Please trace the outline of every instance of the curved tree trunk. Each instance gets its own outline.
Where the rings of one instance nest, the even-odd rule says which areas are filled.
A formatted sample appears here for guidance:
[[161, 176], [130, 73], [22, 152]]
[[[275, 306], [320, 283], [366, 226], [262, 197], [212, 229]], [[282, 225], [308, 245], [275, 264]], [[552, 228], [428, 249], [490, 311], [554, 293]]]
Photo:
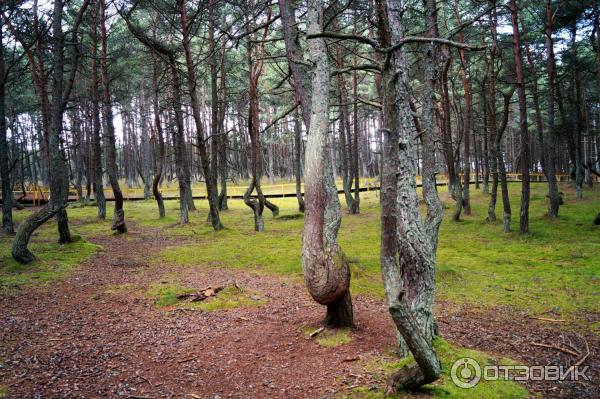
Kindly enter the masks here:
[[[393, 52], [393, 59], [382, 64], [381, 84], [383, 120], [382, 130], [384, 137], [381, 192], [381, 266], [389, 311], [404, 345], [403, 352], [410, 350], [416, 361], [416, 365], [402, 368], [389, 379], [386, 393], [393, 393], [397, 388], [414, 389], [438, 379], [441, 372], [440, 364], [432, 345], [433, 330], [429, 333], [429, 317], [423, 319], [422, 306], [424, 302], [418, 299], [412, 290], [412, 298], [408, 299], [406, 284], [418, 284], [412, 271], [425, 263], [430, 266], [429, 270], [420, 269], [432, 278], [435, 259], [435, 245], [430, 245], [437, 241], [437, 231], [441, 217], [441, 205], [435, 191], [434, 168], [434, 151], [424, 159], [424, 195], [428, 210], [427, 225], [423, 224], [420, 218], [416, 189], [416, 147], [409, 96], [406, 90], [408, 72], [402, 48]], [[396, 2], [376, 0], [380, 42], [381, 47], [387, 47], [404, 37], [400, 18], [401, 13]], [[433, 111], [434, 64], [428, 61], [425, 72], [424, 113], [424, 128], [433, 128], [433, 112], [427, 116], [426, 110]], [[434, 34], [433, 16], [429, 13], [428, 24], [428, 34]], [[429, 136], [423, 143], [428, 145], [433, 142], [433, 131], [425, 131]], [[435, 48], [432, 44], [428, 46], [428, 57], [433, 58]], [[425, 289], [424, 295], [433, 295]], [[412, 248], [413, 254], [406, 252]]]
[[[152, 190], [155, 200], [156, 200], [160, 218], [165, 218], [165, 210], [163, 198], [159, 188], [161, 181], [164, 167], [165, 157], [165, 144], [161, 121], [160, 118], [160, 110], [158, 97], [159, 95], [158, 79], [157, 62], [156, 57], [153, 53], [152, 58], [152, 84], [153, 94], [152, 99], [156, 136], [158, 148], [158, 156], [155, 156], [154, 168], [155, 168], [154, 178], [152, 184]], [[156, 25], [153, 23], [153, 34], [155, 39], [156, 33]]]
[[219, 214], [217, 183], [214, 175], [212, 172], [203, 132], [203, 126], [196, 89], [197, 81], [191, 52], [190, 35], [185, 1], [178, 0], [177, 4], [179, 13], [182, 30], [182, 43], [185, 56], [187, 72], [186, 77], [192, 110], [193, 118], [195, 123], [199, 156], [205, 178], [207, 197], [209, 204], [209, 219], [214, 230], [220, 230], [222, 227]]
[[115, 201], [113, 221], [111, 229], [121, 233], [127, 232], [124, 216], [123, 198], [118, 179], [118, 168], [116, 152], [115, 132], [110, 94], [110, 89], [107, 60], [107, 35], [105, 23], [105, 0], [100, 0], [100, 13], [99, 13], [101, 33], [101, 44], [100, 65], [103, 88], [103, 110], [105, 126], [107, 158], [107, 170]]
[[[330, 75], [327, 51], [324, 39], [320, 38], [308, 39], [310, 57], [314, 65], [312, 80], [311, 120], [305, 152], [305, 220], [302, 247], [302, 266], [305, 282], [309, 292], [315, 301], [327, 307], [326, 324], [333, 327], [351, 326], [353, 322], [352, 304], [349, 292], [350, 274], [348, 262], [337, 242], [337, 234], [341, 221], [341, 214], [339, 200], [326, 146], [329, 129], [329, 97]], [[321, 0], [309, 0], [307, 11], [307, 34], [313, 34], [321, 32], [323, 21], [323, 4]]]
[[52, 35], [53, 60], [52, 65], [52, 101], [50, 111], [50, 118], [48, 140], [50, 189], [51, 193], [49, 203], [43, 208], [29, 217], [19, 225], [12, 247], [12, 257], [20, 263], [30, 263], [35, 257], [27, 248], [31, 235], [36, 229], [55, 215], [57, 216], [60, 243], [67, 243], [71, 241], [66, 210], [68, 193], [68, 170], [60, 143], [62, 131], [62, 118], [64, 109], [63, 98], [64, 93], [63, 82], [64, 63], [63, 52], [64, 39], [62, 29], [63, 5], [62, 1], [56, 1], [53, 8]]

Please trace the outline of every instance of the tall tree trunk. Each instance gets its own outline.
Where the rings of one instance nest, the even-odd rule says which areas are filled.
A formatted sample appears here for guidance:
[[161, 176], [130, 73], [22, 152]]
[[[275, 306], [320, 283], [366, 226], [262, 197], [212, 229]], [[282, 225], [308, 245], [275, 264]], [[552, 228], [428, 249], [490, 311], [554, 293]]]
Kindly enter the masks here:
[[559, 199], [558, 188], [556, 177], [556, 144], [555, 121], [555, 100], [554, 96], [555, 76], [555, 60], [553, 47], [554, 43], [552, 38], [553, 28], [553, 20], [554, 14], [552, 10], [552, 0], [547, 0], [546, 5], [546, 23], [545, 27], [546, 39], [548, 84], [547, 93], [547, 138], [546, 161], [546, 174], [548, 182], [549, 200], [548, 217], [551, 219], [558, 217], [560, 203]]
[[[360, 185], [359, 162], [359, 136], [360, 132], [359, 128], [358, 111], [358, 81], [357, 72], [354, 71], [352, 80], [353, 94], [353, 128], [352, 155], [352, 175], [354, 179], [354, 196], [352, 206], [349, 210], [351, 214], [356, 214], [360, 213]], [[354, 67], [356, 67], [357, 61], [354, 55], [353, 60]], [[356, 29], [356, 24], [353, 28]]]
[[50, 110], [50, 119], [48, 145], [50, 158], [49, 169], [50, 185], [49, 185], [51, 196], [47, 205], [30, 216], [19, 225], [12, 247], [12, 257], [20, 263], [28, 263], [36, 258], [27, 248], [31, 235], [36, 229], [55, 215], [57, 216], [60, 243], [67, 243], [71, 241], [66, 210], [68, 193], [68, 178], [66, 174], [68, 170], [60, 143], [62, 132], [62, 118], [64, 109], [63, 98], [64, 92], [63, 83], [64, 61], [63, 53], [64, 41], [62, 29], [63, 7], [62, 1], [55, 1], [53, 7], [52, 32], [52, 100]]
[[[165, 208], [163, 198], [159, 188], [162, 179], [165, 161], [165, 143], [160, 116], [161, 115], [158, 98], [159, 94], [158, 80], [157, 61], [155, 56], [153, 53], [152, 60], [152, 80], [153, 98], [152, 96], [153, 106], [154, 122], [158, 151], [158, 156], [155, 156], [155, 167], [154, 178], [152, 184], [152, 189], [155, 200], [156, 200], [160, 218], [165, 218]], [[155, 28], [153, 31], [155, 35]]]
[[141, 171], [140, 175], [142, 178], [144, 186], [144, 199], [146, 200], [150, 199], [151, 193], [151, 157], [150, 140], [148, 130], [151, 130], [148, 122], [146, 106], [146, 98], [144, 86], [144, 81], [140, 86], [139, 108], [140, 114], [140, 141], [141, 163], [140, 167]]
[[10, 175], [8, 155], [9, 151], [7, 139], [7, 131], [5, 105], [5, 80], [6, 74], [4, 60], [3, 31], [3, 21], [0, 16], [0, 177], [2, 181], [2, 229], [5, 233], [14, 234], [14, 228], [12, 215], [13, 199], [12, 187]]
[[212, 172], [203, 132], [203, 127], [199, 104], [196, 89], [197, 81], [190, 46], [190, 38], [187, 14], [185, 1], [178, 0], [178, 7], [182, 29], [182, 39], [186, 62], [187, 72], [186, 76], [196, 130], [199, 154], [203, 172], [205, 177], [205, 181], [209, 206], [209, 218], [212, 224], [214, 230], [220, 230], [222, 226], [219, 215], [218, 202], [218, 194], [215, 177]]
[[175, 170], [178, 181], [179, 189], [180, 217], [180, 222], [184, 224], [189, 222], [188, 206], [189, 204], [186, 197], [188, 189], [188, 180], [185, 173], [185, 167], [184, 163], [186, 162], [184, 140], [184, 131], [183, 114], [181, 100], [181, 85], [175, 59], [172, 56], [169, 61], [172, 83], [172, 104], [174, 112], [174, 121], [171, 121], [172, 129], [172, 138], [175, 160]]
[[543, 173], [547, 176], [547, 172], [544, 133], [544, 127], [539, 99], [538, 78], [536, 66], [530, 48], [528, 40], [526, 24], [523, 15], [520, 16], [522, 34], [527, 62], [528, 62], [531, 78], [531, 89], [530, 89], [533, 99], [535, 114], [535, 119], [537, 134], [537, 138], [540, 148], [540, 160]]
[[[350, 279], [349, 264], [337, 242], [337, 234], [341, 221], [341, 214], [339, 200], [331, 166], [328, 161], [326, 146], [329, 129], [329, 98], [330, 76], [328, 57], [324, 38], [314, 38], [308, 40], [310, 58], [313, 63], [311, 117], [308, 138], [305, 153], [305, 221], [302, 245], [302, 267], [306, 284], [310, 294], [319, 303], [327, 306], [326, 324], [333, 327], [351, 326], [353, 322], [352, 303], [349, 289]], [[323, 0], [309, 0], [307, 6], [307, 31], [309, 35], [322, 32], [323, 24]]]
[[226, 41], [224, 37], [221, 49], [220, 78], [220, 85], [221, 99], [219, 102], [219, 130], [220, 134], [218, 138], [219, 153], [218, 156], [218, 167], [220, 179], [221, 190], [219, 194], [219, 210], [227, 210], [228, 208], [227, 182], [228, 176], [227, 150], [229, 145], [228, 142], [228, 131], [225, 122], [225, 116], [228, 105], [226, 99], [227, 98], [225, 81], [226, 79], [225, 56], [226, 46]]
[[92, 13], [93, 26], [91, 33], [91, 86], [92, 108], [92, 156], [91, 156], [93, 168], [93, 181], [94, 195], [98, 209], [98, 219], [105, 219], [106, 215], [106, 201], [104, 193], [103, 184], [102, 150], [100, 113], [98, 87], [99, 89], [98, 64], [98, 56], [97, 52], [98, 42], [98, 27], [99, 23], [98, 8], [96, 3], [89, 9]]
[[301, 179], [302, 173], [301, 167], [302, 145], [302, 133], [300, 116], [297, 110], [294, 117], [294, 164], [295, 186], [296, 196], [298, 203], [299, 211], [304, 213], [305, 209], [305, 205], [302, 193]]
[[529, 139], [527, 117], [525, 83], [524, 82], [522, 67], [522, 61], [520, 45], [520, 37], [518, 23], [518, 12], [516, 0], [510, 0], [509, 5], [511, 17], [513, 36], [513, 49], [517, 87], [519, 103], [519, 120], [520, 142], [520, 157], [522, 180], [520, 220], [520, 234], [529, 234], [529, 217], [530, 175], [529, 170], [530, 166]]
[[[390, 313], [398, 331], [414, 356], [417, 365], [403, 368], [393, 375], [387, 388], [389, 394], [398, 388], [415, 389], [422, 385], [437, 380], [441, 372], [441, 367], [431, 342], [431, 338], [415, 318], [415, 307], [411, 306], [406, 294], [407, 288], [403, 279], [404, 267], [417, 264], [408, 259], [405, 252], [411, 238], [406, 234], [408, 225], [417, 221], [409, 221], [409, 215], [416, 216], [420, 219], [416, 194], [416, 181], [414, 133], [408, 94], [406, 90], [408, 72], [402, 48], [393, 52], [393, 60], [388, 58], [382, 65], [381, 88], [383, 103], [383, 121], [382, 129], [384, 137], [382, 173], [381, 250], [382, 274]], [[399, 5], [393, 1], [376, 0], [380, 43], [381, 47], [388, 47], [403, 37]], [[433, 90], [425, 92], [431, 96], [425, 106], [433, 106]], [[432, 170], [428, 170], [427, 179], [429, 189], [433, 175]], [[414, 239], [423, 239], [424, 230], [418, 230]], [[433, 72], [426, 83], [433, 89]], [[433, 59], [434, 45], [429, 45], [430, 55]], [[398, 261], [398, 252], [401, 254], [402, 270]], [[432, 72], [434, 66], [430, 63], [428, 71]], [[425, 193], [428, 206], [432, 204]], [[430, 243], [427, 238], [423, 242], [426, 246]], [[431, 136], [433, 141], [433, 132], [428, 132]], [[433, 266], [429, 261], [426, 266]]]
[[577, 33], [577, 25], [574, 23], [570, 28], [572, 42], [570, 51], [571, 55], [571, 68], [574, 86], [575, 86], [575, 98], [574, 104], [575, 110], [574, 127], [571, 140], [573, 144], [575, 173], [575, 181], [576, 195], [577, 199], [583, 198], [583, 183], [584, 179], [583, 160], [581, 144], [582, 140], [583, 121], [582, 108], [586, 105], [582, 104], [581, 83], [578, 60], [578, 47], [576, 39]]
[[[459, 51], [460, 59], [460, 71], [464, 94], [465, 102], [465, 115], [463, 121], [463, 142], [464, 146], [463, 163], [463, 196], [462, 201], [465, 215], [471, 215], [470, 196], [470, 174], [471, 170], [470, 151], [470, 145], [472, 125], [472, 104], [471, 87], [469, 79], [467, 75], [467, 67], [466, 50], [460, 47]], [[461, 26], [461, 20], [458, 9], [458, 0], [454, 0], [454, 11], [457, 25]], [[464, 35], [461, 29], [458, 34], [458, 43], [464, 43]]]
[[217, 186], [219, 165], [219, 138], [222, 133], [219, 129], [219, 108], [218, 81], [217, 48], [214, 35], [215, 31], [215, 13], [214, 11], [215, 5], [213, 0], [209, 4], [208, 16], [209, 52], [210, 78], [211, 100], [210, 131], [209, 137], [210, 143], [211, 160], [210, 167], [212, 174], [210, 178], [214, 185], [214, 188], [217, 193], [217, 207], [220, 211], [220, 203]]
[[107, 56], [107, 34], [105, 22], [105, 0], [99, 0], [100, 8], [99, 16], [100, 20], [101, 38], [100, 66], [103, 90], [103, 113], [105, 126], [107, 172], [112, 189], [115, 201], [113, 221], [111, 229], [120, 233], [126, 232], [127, 228], [125, 222], [123, 204], [123, 195], [120, 189], [116, 151], [115, 132], [110, 94], [110, 82], [108, 73]]
[[[342, 184], [346, 203], [349, 213], [353, 213], [356, 208], [356, 205], [351, 190], [353, 183], [354, 166], [353, 157], [353, 149], [350, 130], [350, 121], [348, 109], [348, 101], [345, 80], [342, 73], [336, 76], [336, 88], [339, 105], [340, 118], [339, 119], [340, 152], [341, 164]], [[337, 68], [343, 68], [343, 59], [341, 51], [341, 46], [336, 46], [336, 56]], [[333, 22], [337, 25], [337, 19]]]
[[440, 77], [442, 89], [442, 109], [443, 113], [442, 118], [442, 147], [448, 175], [448, 190], [456, 203], [452, 218], [456, 221], [460, 220], [463, 202], [462, 197], [462, 189], [456, 168], [455, 153], [453, 146], [450, 106], [450, 100], [448, 82], [448, 74], [451, 64], [451, 58], [446, 45], [441, 45], [440, 52], [444, 61]]
[[310, 120], [311, 104], [308, 92], [310, 88], [306, 78], [306, 68], [304, 65], [304, 59], [303, 50], [299, 42], [299, 38], [294, 8], [293, 8], [291, 0], [279, 0], [279, 6], [282, 23], [282, 28], [285, 45], [288, 64], [291, 74], [294, 92], [295, 97], [301, 107], [302, 118], [306, 129], [309, 129]]

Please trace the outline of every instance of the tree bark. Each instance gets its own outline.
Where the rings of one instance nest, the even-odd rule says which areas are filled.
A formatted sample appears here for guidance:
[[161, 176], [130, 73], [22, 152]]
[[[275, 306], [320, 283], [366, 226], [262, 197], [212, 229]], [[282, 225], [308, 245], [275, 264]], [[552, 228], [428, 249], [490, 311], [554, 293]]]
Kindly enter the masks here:
[[98, 28], [99, 22], [98, 9], [98, 5], [94, 4], [90, 9], [92, 15], [93, 25], [91, 33], [91, 86], [92, 108], [92, 147], [93, 183], [94, 195], [98, 209], [98, 219], [106, 219], [106, 201], [104, 193], [103, 184], [102, 151], [101, 134], [100, 109], [99, 104], [100, 101], [98, 91], [99, 86], [98, 67], [98, 54], [97, 50], [98, 44]]
[[302, 145], [302, 137], [301, 122], [299, 113], [296, 110], [294, 118], [294, 163], [295, 185], [296, 199], [297, 197], [299, 211], [304, 213], [305, 209], [305, 205], [302, 192], [301, 180], [302, 172], [301, 167]]
[[60, 144], [62, 132], [62, 119], [64, 108], [63, 98], [64, 90], [63, 83], [64, 61], [63, 53], [64, 41], [62, 29], [63, 7], [62, 1], [55, 1], [53, 6], [52, 35], [51, 43], [53, 51], [52, 64], [52, 100], [49, 114], [50, 118], [48, 141], [50, 160], [49, 164], [50, 190], [50, 199], [47, 205], [29, 217], [19, 225], [12, 248], [12, 257], [20, 263], [28, 263], [36, 258], [27, 248], [31, 235], [36, 229], [55, 215], [57, 216], [60, 243], [67, 243], [71, 241], [66, 210], [68, 191], [68, 178], [66, 174], [68, 170]]
[[520, 142], [520, 156], [522, 180], [520, 220], [520, 234], [529, 234], [529, 216], [530, 178], [529, 169], [530, 165], [529, 142], [529, 138], [527, 118], [526, 97], [525, 86], [522, 68], [522, 61], [520, 45], [520, 37], [518, 23], [518, 13], [516, 0], [509, 0], [509, 8], [511, 13], [511, 17], [513, 36], [513, 49], [517, 87], [519, 103], [519, 120]]
[[[404, 255], [407, 248], [414, 244], [432, 244], [428, 239], [418, 233], [426, 234], [423, 229], [417, 232], [418, 238], [413, 234], [406, 234], [408, 225], [418, 226], [420, 221], [416, 191], [415, 147], [411, 113], [407, 88], [407, 68], [402, 48], [393, 52], [393, 60], [388, 59], [382, 65], [381, 84], [383, 119], [382, 129], [384, 137], [381, 192], [381, 219], [382, 225], [381, 256], [382, 274], [390, 313], [398, 331], [415, 358], [417, 365], [406, 367], [395, 373], [390, 379], [386, 390], [388, 394], [401, 387], [407, 389], [414, 389], [438, 379], [441, 372], [441, 367], [423, 324], [419, 323], [414, 317], [415, 307], [409, 305], [402, 276], [405, 268], [416, 265]], [[376, 0], [380, 45], [386, 47], [403, 37], [399, 5], [393, 1]], [[426, 83], [431, 90], [425, 90], [426, 107], [433, 105], [433, 64], [429, 64]], [[429, 202], [427, 193], [428, 213], [433, 210], [433, 202]], [[429, 45], [429, 57], [433, 57], [434, 46]], [[432, 170], [427, 170], [427, 181], [432, 176]], [[413, 238], [424, 239], [422, 243], [413, 242]], [[409, 220], [416, 215], [418, 220]], [[402, 254], [399, 262], [398, 253]]]
[[[463, 121], [463, 143], [464, 147], [463, 162], [463, 194], [462, 201], [465, 215], [471, 215], [470, 194], [470, 174], [471, 170], [470, 151], [470, 145], [472, 125], [472, 102], [471, 87], [466, 68], [467, 68], [466, 50], [463, 48], [459, 48], [460, 64], [460, 71], [464, 94], [465, 102], [465, 115]], [[458, 0], [454, 0], [454, 9], [455, 17], [457, 21], [457, 25], [461, 26], [461, 20], [458, 9]], [[458, 34], [458, 43], [464, 43], [464, 35], [462, 29]]]
[[123, 202], [123, 195], [120, 188], [118, 177], [118, 168], [116, 152], [115, 132], [110, 94], [110, 87], [107, 60], [107, 35], [105, 21], [105, 0], [99, 0], [100, 10], [99, 14], [101, 33], [101, 42], [100, 65], [101, 75], [103, 90], [103, 113], [105, 126], [106, 148], [107, 154], [106, 158], [107, 166], [107, 172], [112, 189], [115, 201], [113, 221], [111, 229], [119, 233], [123, 233], [127, 231], [124, 215]]
[[306, 79], [306, 71], [305, 71], [303, 50], [300, 44], [294, 8], [289, 0], [279, 0], [279, 6], [282, 24], [282, 28], [289, 68], [291, 73], [292, 80], [295, 96], [301, 107], [302, 118], [306, 129], [309, 129], [311, 110], [311, 103], [308, 95], [309, 85]]
[[196, 78], [195, 69], [192, 57], [190, 45], [189, 23], [187, 17], [185, 1], [178, 0], [178, 7], [182, 29], [182, 40], [186, 63], [187, 71], [186, 77], [192, 109], [193, 117], [195, 123], [199, 155], [204, 175], [209, 205], [209, 218], [214, 230], [220, 230], [222, 226], [219, 215], [218, 202], [218, 192], [216, 186], [216, 180], [211, 168], [203, 132], [203, 127], [198, 99], [196, 89]]
[[7, 139], [7, 131], [5, 105], [5, 81], [6, 75], [4, 59], [4, 48], [2, 40], [3, 36], [3, 21], [0, 16], [0, 177], [2, 181], [2, 229], [6, 234], [14, 234], [14, 227], [12, 215], [13, 199], [12, 187], [10, 175], [8, 155], [9, 149]]
[[[341, 221], [340, 206], [331, 166], [328, 161], [326, 146], [329, 129], [329, 98], [330, 76], [328, 57], [324, 38], [314, 38], [308, 40], [310, 58], [313, 63], [311, 114], [309, 133], [305, 153], [305, 221], [302, 246], [302, 266], [305, 282], [312, 297], [319, 303], [327, 306], [326, 324], [335, 327], [353, 326], [352, 304], [349, 292], [350, 274], [348, 262], [337, 242], [337, 234]], [[307, 6], [307, 34], [321, 33], [323, 25], [323, 0], [309, 0]]]
[[553, 20], [554, 14], [552, 10], [552, 0], [547, 0], [546, 5], [546, 19], [545, 30], [546, 38], [548, 86], [547, 91], [547, 138], [546, 161], [546, 173], [548, 182], [549, 200], [548, 217], [551, 219], [558, 217], [560, 204], [556, 176], [556, 142], [557, 140], [555, 130], [555, 100], [554, 96], [555, 76], [555, 60], [553, 47], [554, 43], [552, 38], [553, 28]]
[[178, 181], [179, 191], [180, 215], [180, 221], [183, 225], [189, 222], [188, 205], [188, 201], [186, 197], [188, 189], [188, 180], [185, 173], [185, 157], [184, 134], [183, 114], [181, 102], [181, 85], [175, 59], [172, 56], [169, 61], [172, 83], [172, 105], [174, 112], [174, 121], [170, 122], [174, 125], [172, 131], [172, 137], [175, 159], [175, 170]]

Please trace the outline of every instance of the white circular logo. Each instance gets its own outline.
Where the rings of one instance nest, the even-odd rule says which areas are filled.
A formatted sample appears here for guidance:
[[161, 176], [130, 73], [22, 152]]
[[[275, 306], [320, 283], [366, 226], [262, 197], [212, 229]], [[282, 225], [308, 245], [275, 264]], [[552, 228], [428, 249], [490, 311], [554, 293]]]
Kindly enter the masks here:
[[468, 389], [477, 385], [481, 378], [481, 368], [477, 361], [471, 358], [466, 357], [457, 360], [454, 363], [451, 370], [451, 377], [456, 386]]

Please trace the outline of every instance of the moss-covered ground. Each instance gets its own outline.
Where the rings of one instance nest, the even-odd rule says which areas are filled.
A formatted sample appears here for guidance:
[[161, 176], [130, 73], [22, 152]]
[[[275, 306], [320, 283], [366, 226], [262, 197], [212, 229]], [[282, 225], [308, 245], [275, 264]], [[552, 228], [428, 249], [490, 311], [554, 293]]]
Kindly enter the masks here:
[[[511, 234], [502, 233], [501, 221], [491, 223], [485, 221], [488, 197], [477, 190], [472, 190], [472, 216], [463, 216], [462, 222], [452, 222], [447, 211], [440, 230], [437, 272], [437, 294], [439, 299], [484, 308], [510, 306], [534, 315], [550, 312], [569, 319], [576, 319], [578, 313], [600, 309], [600, 258], [599, 228], [590, 223], [600, 208], [600, 190], [586, 191], [584, 200], [576, 200], [569, 186], [565, 184], [560, 188], [565, 194], [565, 205], [560, 208], [560, 217], [552, 222], [545, 217], [547, 203], [544, 184], [532, 184], [530, 236], [518, 235], [519, 184], [510, 184], [513, 213]], [[177, 239], [181, 244], [164, 248], [155, 262], [204, 267], [219, 267], [258, 271], [271, 274], [287, 275], [293, 278], [301, 276], [300, 253], [303, 218], [299, 217], [294, 197], [272, 200], [281, 208], [281, 217], [274, 218], [265, 210], [266, 232], [254, 233], [251, 213], [240, 200], [229, 200], [229, 210], [221, 213], [225, 229], [215, 233], [206, 222], [206, 201], [195, 201], [199, 211], [191, 213], [191, 223], [184, 226], [178, 224], [178, 201], [166, 201], [167, 217], [159, 220], [154, 201], [134, 201], [125, 203], [126, 217], [138, 226], [159, 229], [161, 234]], [[31, 265], [18, 265], [10, 256], [11, 237], [2, 235], [0, 241], [0, 285], [7, 286], [44, 283], [64, 276], [66, 272], [93, 254], [99, 247], [86, 241], [86, 237], [110, 234], [112, 203], [109, 203], [107, 220], [96, 219], [96, 208], [92, 206], [69, 208], [72, 233], [83, 237], [71, 245], [56, 244], [56, 225], [50, 222], [39, 229], [32, 239], [31, 249], [39, 257]], [[383, 290], [379, 274], [379, 244], [380, 228], [377, 192], [362, 193], [361, 215], [344, 215], [339, 238], [340, 244], [352, 263], [353, 274], [352, 293], [383, 297]], [[30, 211], [15, 212], [16, 222], [22, 220]], [[443, 198], [447, 198], [442, 187], [439, 192]], [[451, 200], [446, 199], [444, 204], [451, 206]]]
[[[442, 377], [433, 384], [423, 386], [422, 390], [437, 398], [470, 399], [513, 399], [530, 398], [530, 394], [524, 387], [513, 381], [495, 380], [497, 381], [482, 379], [472, 388], [466, 389], [458, 387], [451, 379], [452, 366], [457, 359], [468, 358], [475, 360], [480, 365], [487, 365], [500, 364], [504, 365], [513, 364], [509, 359], [499, 359], [480, 352], [454, 346], [446, 341], [438, 338], [433, 343], [442, 365]], [[411, 356], [400, 360], [391, 356], [387, 358], [376, 358], [366, 363], [365, 369], [381, 376], [384, 379], [402, 367], [415, 362]], [[344, 397], [348, 399], [370, 399], [391, 398], [406, 399], [418, 396], [405, 392], [401, 392], [396, 395], [388, 396], [381, 388], [359, 387]]]
[[[593, 226], [592, 221], [600, 209], [600, 189], [586, 190], [584, 200], [576, 200], [569, 184], [561, 185], [565, 200], [557, 220], [551, 221], [545, 216], [547, 205], [546, 184], [533, 184], [530, 211], [530, 235], [518, 235], [518, 220], [520, 185], [513, 182], [510, 186], [513, 213], [511, 233], [503, 234], [501, 222], [485, 222], [488, 196], [472, 188], [472, 215], [466, 216], [459, 222], [452, 222], [448, 210], [440, 229], [436, 280], [438, 300], [483, 311], [506, 307], [529, 316], [543, 315], [566, 320], [565, 328], [585, 329], [600, 334], [600, 323], [592, 324], [583, 315], [600, 310], [600, 226]], [[199, 211], [191, 213], [191, 222], [183, 226], [178, 223], [178, 201], [166, 201], [167, 217], [160, 219], [154, 201], [134, 201], [125, 203], [125, 212], [131, 231], [140, 230], [170, 238], [152, 261], [152, 267], [161, 267], [164, 263], [187, 267], [219, 267], [275, 275], [297, 281], [301, 279], [300, 249], [303, 218], [298, 212], [295, 198], [272, 199], [280, 208], [280, 217], [274, 219], [265, 208], [265, 233], [254, 233], [252, 212], [239, 200], [229, 200], [229, 211], [222, 212], [223, 230], [215, 233], [206, 221], [207, 205], [205, 201], [195, 201]], [[13, 261], [10, 255], [11, 236], [0, 235], [0, 290], [31, 286], [46, 286], [67, 276], [69, 272], [102, 248], [90, 242], [94, 237], [111, 234], [112, 203], [108, 203], [107, 220], [97, 220], [95, 206], [76, 206], [68, 208], [72, 232], [78, 239], [70, 245], [57, 244], [56, 223], [50, 221], [34, 234], [30, 248], [38, 257], [33, 263], [23, 266]], [[351, 264], [353, 274], [352, 293], [382, 298], [383, 292], [379, 271], [379, 245], [380, 229], [378, 192], [361, 193], [361, 213], [357, 216], [344, 214], [339, 241]], [[142, 289], [128, 285], [103, 287], [107, 295], [136, 290], [141, 295], [151, 300], [161, 309], [186, 308], [207, 311], [264, 305], [266, 301], [243, 289], [229, 288], [206, 301], [190, 303], [179, 300], [176, 295], [193, 291], [175, 279], [165, 282], [148, 282], [148, 287]], [[472, 390], [461, 390], [448, 381], [449, 361], [465, 355], [480, 360], [486, 364], [495, 361], [483, 353], [465, 350], [440, 340], [435, 343], [445, 371], [443, 379], [427, 388], [435, 397], [470, 398], [519, 398], [528, 396], [523, 387], [513, 383], [485, 383]], [[373, 359], [364, 365], [371, 373], [388, 373], [402, 365], [391, 357]], [[342, 345], [352, 339], [350, 330], [336, 333], [325, 333], [315, 341], [324, 346]], [[380, 398], [384, 393], [359, 387], [349, 396], [359, 398]], [[453, 205], [443, 187], [439, 190], [446, 206]], [[14, 212], [16, 221], [20, 223], [30, 210]], [[496, 213], [501, 217], [501, 202]]]

